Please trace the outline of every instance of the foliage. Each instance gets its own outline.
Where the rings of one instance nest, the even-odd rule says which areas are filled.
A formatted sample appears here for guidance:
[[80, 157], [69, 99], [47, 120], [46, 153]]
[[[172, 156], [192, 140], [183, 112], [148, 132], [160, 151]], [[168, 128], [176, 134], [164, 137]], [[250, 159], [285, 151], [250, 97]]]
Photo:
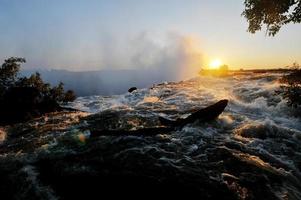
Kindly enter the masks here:
[[20, 64], [25, 62], [24, 58], [13, 57], [6, 60], [0, 69], [0, 123], [6, 123], [22, 121], [28, 119], [30, 119], [35, 116], [39, 116], [44, 113], [60, 110], [62, 108], [58, 105], [61, 103], [75, 100], [76, 97], [73, 91], [69, 90], [65, 93], [63, 83], [59, 83], [57, 86], [51, 87], [49, 83], [45, 83], [42, 79], [40, 73], [35, 73], [28, 77], [19, 77], [18, 73], [20, 69]]
[[30, 87], [37, 88], [43, 96], [48, 96], [49, 94], [50, 88], [51, 90], [50, 84], [46, 83], [44, 83], [42, 79], [40, 74], [37, 71], [36, 73], [31, 75], [29, 78], [25, 77], [23, 77], [19, 78], [17, 82], [16, 81], [16, 86], [19, 87]]
[[74, 100], [75, 96], [74, 92], [69, 90], [65, 94], [64, 89], [64, 85], [61, 81], [58, 85], [51, 88], [50, 84], [43, 81], [41, 77], [40, 73], [36, 72], [36, 73], [31, 75], [29, 78], [25, 77], [18, 77], [18, 73], [20, 69], [20, 64], [26, 62], [25, 58], [11, 57], [12, 58], [6, 59], [4, 63], [0, 69], [0, 87], [3, 95], [6, 91], [13, 87], [29, 87], [37, 89], [42, 97], [60, 102], [66, 102], [70, 100]]
[[289, 106], [296, 108], [300, 106], [301, 106], [301, 69], [297, 63], [294, 63], [292, 67], [292, 69], [291, 73], [288, 74], [283, 76], [280, 80], [280, 81], [282, 84], [280, 93], [282, 94], [283, 98], [285, 98], [286, 99]]
[[50, 93], [50, 98], [55, 100], [59, 102], [63, 102], [64, 100], [64, 85], [61, 81], [57, 86], [55, 86], [52, 88], [51, 89], [49, 93]]
[[245, 3], [245, 9], [242, 14], [247, 20], [249, 24], [248, 29], [249, 32], [254, 33], [257, 31], [261, 30], [262, 26], [266, 24], [266, 33], [270, 36], [274, 36], [280, 29], [284, 25], [290, 23], [301, 23], [301, 0], [245, 0], [244, 5]]
[[12, 57], [10, 58], [5, 60], [0, 69], [0, 95], [3, 95], [6, 90], [10, 87], [11, 87], [15, 84], [17, 77], [17, 75], [20, 69], [20, 65], [21, 63], [25, 63], [27, 61], [23, 58]]
[[67, 102], [71, 102], [75, 100], [76, 98], [76, 96], [74, 92], [75, 91], [69, 90], [68, 89], [65, 93], [64, 100], [62, 101]]

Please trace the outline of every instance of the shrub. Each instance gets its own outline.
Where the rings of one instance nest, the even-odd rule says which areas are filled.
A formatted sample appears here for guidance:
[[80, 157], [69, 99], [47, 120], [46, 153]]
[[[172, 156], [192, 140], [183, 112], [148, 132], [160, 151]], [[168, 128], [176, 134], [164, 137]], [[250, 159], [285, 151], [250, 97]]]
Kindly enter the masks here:
[[17, 79], [18, 71], [19, 73], [21, 63], [25, 63], [27, 61], [23, 58], [12, 57], [10, 58], [5, 60], [0, 69], [0, 97], [4, 95], [5, 91], [9, 89], [11, 87], [13, 87]]
[[13, 57], [5, 60], [0, 69], [0, 123], [7, 123], [16, 122], [29, 119], [33, 117], [39, 116], [45, 113], [50, 112], [57, 111], [63, 109], [58, 105], [61, 103], [75, 100], [76, 97], [73, 91], [69, 90], [65, 93], [63, 83], [59, 83], [57, 86], [51, 87], [49, 83], [45, 83], [42, 79], [40, 74], [38, 73], [33, 74], [29, 77], [19, 77], [18, 74], [20, 69], [21, 63], [25, 62], [24, 58]]
[[283, 98], [287, 100], [288, 105], [294, 108], [300, 107], [301, 105], [301, 71], [300, 66], [296, 63], [294, 63], [292, 69], [290, 73], [285, 75], [280, 79], [280, 83], [282, 83], [280, 92], [278, 93], [282, 94]]
[[67, 92], [66, 92], [64, 97], [63, 102], [71, 102], [75, 100], [76, 98], [76, 97], [75, 93], [71, 90], [67, 90]]

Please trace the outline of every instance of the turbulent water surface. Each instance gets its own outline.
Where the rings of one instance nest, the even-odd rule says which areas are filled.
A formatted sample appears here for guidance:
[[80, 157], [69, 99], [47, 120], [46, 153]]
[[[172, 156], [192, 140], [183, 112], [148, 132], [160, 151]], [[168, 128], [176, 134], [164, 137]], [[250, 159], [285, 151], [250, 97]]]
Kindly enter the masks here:
[[[83, 194], [77, 191], [85, 191], [98, 190], [100, 183], [104, 193], [109, 188], [115, 188], [123, 193], [132, 195], [130, 188], [135, 187], [139, 191], [149, 192], [150, 196], [158, 191], [168, 194], [175, 194], [198, 195], [205, 199], [221, 198], [226, 199], [301, 199], [301, 123], [299, 118], [293, 116], [294, 111], [287, 107], [285, 100], [274, 92], [279, 89], [278, 79], [280, 74], [255, 74], [251, 73], [220, 78], [212, 77], [198, 77], [190, 80], [177, 83], [164, 83], [145, 89], [139, 89], [131, 93], [113, 96], [98, 96], [80, 97], [69, 106], [92, 114], [75, 124], [52, 131], [33, 140], [33, 136], [23, 137], [36, 146], [34, 150], [29, 150], [23, 154], [16, 152], [26, 163], [21, 172], [25, 172], [32, 182], [39, 181], [34, 189], [48, 198], [55, 198], [59, 197], [68, 198]], [[117, 130], [133, 131], [146, 128], [161, 127], [157, 116], [162, 116], [170, 119], [185, 118], [192, 112], [216, 102], [222, 99], [228, 99], [229, 103], [222, 115], [214, 121], [205, 123], [196, 122], [179, 129], [167, 132], [158, 131], [155, 135], [133, 136], [101, 136], [89, 139], [90, 131]], [[62, 185], [69, 185], [69, 189], [60, 190]], [[52, 123], [61, 126], [61, 120]], [[74, 134], [80, 143], [74, 142]], [[18, 146], [16, 141], [9, 146]], [[72, 139], [66, 139], [67, 135], [72, 135]], [[31, 126], [39, 126], [40, 122]]]
[[[229, 99], [229, 104], [225, 111], [216, 121], [203, 124], [195, 123], [187, 126], [171, 135], [162, 135], [164, 142], [154, 142], [139, 148], [134, 146], [126, 151], [136, 151], [142, 154], [152, 151], [161, 153], [159, 162], [163, 165], [168, 164], [179, 169], [188, 165], [203, 161], [206, 153], [211, 148], [225, 148], [234, 155], [246, 161], [263, 168], [297, 180], [297, 183], [287, 186], [276, 186], [272, 189], [278, 198], [301, 198], [300, 183], [301, 176], [300, 172], [301, 162], [301, 126], [300, 119], [293, 117], [293, 110], [287, 107], [286, 102], [274, 92], [279, 89], [278, 74], [254, 74], [250, 73], [223, 78], [205, 77], [198, 77], [190, 80], [177, 83], [166, 83], [154, 86], [148, 89], [140, 89], [132, 93], [110, 97], [100, 96], [82, 97], [72, 104], [72, 107], [93, 113], [101, 112], [106, 110], [125, 111], [141, 117], [150, 119], [159, 116], [171, 118], [186, 117], [190, 112], [214, 103], [221, 99]], [[142, 122], [127, 120], [125, 117], [125, 123], [134, 123], [133, 129], [154, 126]], [[208, 148], [208, 142], [214, 146]], [[220, 176], [218, 173], [211, 176]]]

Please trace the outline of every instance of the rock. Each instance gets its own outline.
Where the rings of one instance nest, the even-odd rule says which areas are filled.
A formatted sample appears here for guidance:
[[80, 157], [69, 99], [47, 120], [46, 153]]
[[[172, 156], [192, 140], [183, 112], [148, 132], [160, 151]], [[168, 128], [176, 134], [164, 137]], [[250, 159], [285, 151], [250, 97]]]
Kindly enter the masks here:
[[[91, 137], [106, 136], [126, 136], [130, 135], [135, 136], [147, 136], [161, 134], [170, 134], [179, 127], [181, 127], [185, 125], [193, 122], [197, 120], [204, 122], [212, 120], [219, 116], [223, 111], [227, 105], [228, 100], [221, 100], [215, 104], [199, 110], [193, 113], [185, 119], [179, 119], [175, 121], [169, 120], [161, 117], [157, 118], [155, 115], [150, 121], [149, 117], [142, 118], [135, 115], [135, 114], [128, 111], [124, 112], [115, 112], [107, 111], [97, 114], [89, 116], [86, 119], [91, 126], [90, 128], [91, 132]], [[133, 121], [136, 124], [133, 127]], [[159, 122], [162, 125], [158, 125]]]
[[175, 130], [171, 127], [156, 127], [154, 128], [143, 128], [135, 130], [91, 130], [91, 137], [106, 136], [130, 136], [128, 135], [137, 136], [149, 136], [161, 134], [168, 134], [172, 131]]
[[[185, 119], [180, 119], [173, 121], [160, 117], [159, 118], [159, 122], [165, 126], [160, 126], [153, 124], [147, 119], [140, 119], [133, 114], [128, 116], [128, 111], [125, 113], [118, 113], [102, 112], [104, 113], [89, 116], [86, 120], [94, 126], [90, 127], [91, 133], [91, 137], [106, 136], [126, 136], [130, 135], [135, 136], [147, 136], [161, 134], [171, 134], [173, 130], [177, 128], [193, 122], [197, 120], [204, 122], [212, 120], [219, 116], [223, 111], [227, 105], [228, 100], [221, 100], [215, 104], [202, 109], [195, 112]], [[140, 128], [132, 127], [130, 123], [134, 121], [136, 124], [136, 126], [140, 126]], [[148, 127], [143, 121], [147, 121]], [[145, 124], [142, 126], [140, 125]]]
[[197, 120], [199, 120], [202, 122], [206, 122], [214, 119], [218, 117], [224, 110], [228, 103], [228, 100], [224, 99], [226, 100], [221, 100], [218, 102], [212, 105], [205, 108], [199, 110], [191, 114], [191, 115], [184, 119], [178, 119], [174, 121], [161, 117], [159, 117], [159, 119], [162, 125], [178, 127], [182, 127], [186, 125], [187, 124], [192, 123]]
[[138, 89], [136, 87], [132, 87], [130, 88], [129, 88], [128, 92], [131, 93], [136, 90]]

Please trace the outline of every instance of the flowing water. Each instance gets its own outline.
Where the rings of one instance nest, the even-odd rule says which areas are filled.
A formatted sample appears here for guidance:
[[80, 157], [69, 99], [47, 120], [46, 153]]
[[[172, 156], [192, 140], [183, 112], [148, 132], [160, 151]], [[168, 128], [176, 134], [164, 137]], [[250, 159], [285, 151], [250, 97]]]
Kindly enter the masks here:
[[[228, 99], [229, 103], [225, 111], [216, 121], [202, 124], [197, 122], [167, 135], [160, 135], [162, 140], [155, 140], [149, 143], [149, 139], [136, 137], [140, 141], [144, 141], [145, 145], [129, 147], [126, 151], [120, 152], [114, 156], [121, 156], [130, 157], [130, 152], [144, 155], [154, 152], [160, 155], [156, 161], [159, 166], [169, 165], [178, 169], [190, 169], [198, 163], [209, 162], [212, 156], [216, 156], [216, 149], [225, 149], [237, 158], [267, 171], [275, 173], [287, 179], [289, 183], [275, 185], [271, 184], [271, 192], [280, 199], [301, 199], [300, 183], [301, 177], [300, 171], [301, 167], [301, 119], [293, 116], [294, 110], [288, 107], [285, 100], [274, 92], [280, 88], [278, 80], [281, 74], [265, 74], [247, 73], [222, 78], [203, 76], [177, 83], [163, 83], [147, 89], [139, 89], [131, 93], [113, 96], [99, 96], [81, 97], [69, 106], [85, 111], [93, 113], [112, 111], [117, 112], [134, 113], [135, 116], [147, 119], [161, 116], [174, 119], [181, 117], [186, 117], [193, 111], [211, 104], [223, 99]], [[229, 188], [234, 187], [239, 192], [240, 198], [245, 199], [247, 195], [243, 187], [234, 186], [227, 182]], [[214, 169], [211, 175], [216, 178], [224, 180], [224, 174], [215, 174]], [[137, 122], [134, 128], [142, 128], [149, 125]], [[244, 172], [237, 172], [234, 177], [238, 177]], [[125, 117], [126, 123], [134, 123]]]
[[[0, 149], [2, 153], [0, 161], [0, 176], [4, 179], [18, 178], [10, 187], [26, 188], [15, 194], [33, 198], [32, 190], [38, 199], [76, 198], [85, 195], [113, 195], [119, 193], [133, 197], [132, 190], [144, 192], [149, 196], [162, 197], [161, 193], [168, 195], [174, 194], [196, 195], [203, 199], [301, 199], [301, 119], [295, 116], [296, 110], [288, 107], [285, 100], [275, 92], [280, 86], [278, 81], [281, 74], [245, 73], [226, 77], [214, 77], [202, 76], [176, 83], [164, 83], [122, 95], [81, 97], [67, 106], [91, 113], [73, 114], [60, 114], [54, 117], [45, 118], [15, 127], [12, 131], [1, 129], [0, 133], [4, 142]], [[161, 126], [157, 116], [173, 119], [187, 117], [192, 112], [221, 100], [228, 99], [229, 103], [224, 112], [214, 121], [203, 123], [197, 121], [182, 128], [167, 132], [159, 131], [151, 135], [116, 135], [91, 137], [90, 130], [119, 130], [130, 131]], [[6, 177], [11, 173], [18, 175]], [[15, 186], [16, 181], [22, 186]], [[77, 117], [83, 115], [83, 120]], [[113, 188], [116, 192], [109, 192]]]

